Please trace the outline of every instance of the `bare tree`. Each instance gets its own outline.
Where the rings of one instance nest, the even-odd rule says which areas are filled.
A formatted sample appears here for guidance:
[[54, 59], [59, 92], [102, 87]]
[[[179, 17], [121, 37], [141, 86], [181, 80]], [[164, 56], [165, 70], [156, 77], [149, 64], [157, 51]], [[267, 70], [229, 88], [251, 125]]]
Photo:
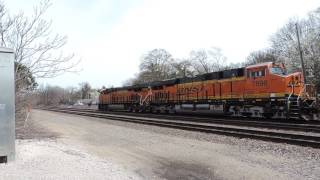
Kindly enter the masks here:
[[193, 51], [190, 54], [190, 59], [192, 67], [193, 67], [197, 74], [210, 73], [208, 72], [218, 71], [222, 70], [226, 68], [226, 62], [227, 58], [223, 55], [221, 49], [216, 47], [212, 47], [212, 48], [206, 50], [204, 49]]
[[292, 19], [277, 32], [273, 35], [271, 39], [272, 47], [277, 57], [283, 59], [281, 60], [285, 63], [289, 70], [295, 71], [301, 69], [301, 65], [297, 43], [295, 24], [296, 24], [298, 20], [296, 19]]
[[[230, 67], [226, 65], [226, 57], [222, 55], [221, 49], [214, 47], [206, 50], [202, 50], [192, 51], [189, 58], [178, 59], [174, 59], [170, 53], [163, 49], [155, 49], [149, 52], [141, 58], [140, 71], [134, 78], [127, 79], [123, 84], [126, 85], [132, 85], [157, 81], [168, 79], [176, 78], [193, 77], [199, 74], [208, 73], [214, 71], [224, 70], [224, 69]], [[233, 66], [237, 66], [234, 63]]]
[[49, 86], [49, 85], [45, 87], [43, 86], [40, 87], [37, 92], [38, 100], [37, 104], [46, 105], [51, 105], [51, 106], [55, 105], [55, 106], [60, 104], [62, 102], [65, 95], [65, 91], [63, 88], [56, 86]]
[[154, 49], [143, 56], [142, 61], [140, 65], [140, 72], [137, 78], [139, 82], [150, 82], [160, 80], [168, 79], [173, 77], [174, 75], [173, 69], [171, 65], [173, 63], [173, 59], [171, 54], [165, 50], [163, 49]]
[[176, 74], [175, 75], [176, 79], [177, 78], [192, 77], [195, 76], [195, 73], [193, 69], [192, 70], [192, 65], [190, 61], [187, 59], [183, 59], [181, 60], [175, 60], [172, 65]]
[[17, 128], [21, 123], [18, 121], [24, 120], [25, 110], [25, 106], [29, 104], [28, 99], [31, 95], [32, 91], [37, 87], [36, 78], [52, 78], [65, 72], [74, 71], [75, 66], [80, 62], [75, 59], [73, 54], [65, 54], [62, 50], [67, 42], [67, 37], [57, 34], [53, 34], [51, 21], [46, 20], [45, 15], [51, 4], [49, 0], [42, 0], [39, 5], [34, 7], [33, 14], [34, 15], [28, 16], [21, 12], [17, 14], [9, 14], [3, 2], [0, 2], [0, 45], [4, 47], [12, 48], [15, 52], [14, 56], [15, 60], [15, 73], [16, 95], [16, 116]]
[[81, 94], [81, 98], [84, 99], [89, 99], [90, 97], [91, 86], [90, 85], [88, 82], [84, 82], [79, 84], [80, 88], [79, 87]]
[[13, 27], [12, 28], [13, 23], [13, 19], [9, 16], [8, 17], [8, 13], [3, 3], [1, 1], [0, 3], [0, 29], [1, 45], [2, 47], [6, 47], [6, 45], [5, 41], [8, 37], [9, 32]]
[[193, 67], [197, 74], [199, 74], [208, 73], [212, 71], [211, 65], [209, 59], [208, 61], [208, 56], [206, 51], [204, 50], [200, 50], [196, 51], [192, 51], [190, 54], [190, 59], [192, 67]]
[[54, 86], [46, 85], [48, 86], [40, 85], [40, 87], [32, 94], [34, 98], [33, 101], [32, 99], [34, 105], [41, 105], [39, 106], [46, 105], [44, 106], [53, 105], [72, 105], [74, 104], [81, 99], [82, 99], [83, 93], [82, 91], [86, 91], [84, 93], [86, 97], [85, 98], [89, 96], [89, 91], [84, 89], [88, 89], [87, 85], [83, 85], [87, 87], [85, 87], [79, 86], [79, 88], [73, 87], [62, 88], [58, 86]]
[[75, 87], [69, 87], [67, 88], [63, 88], [64, 92], [59, 103], [62, 104], [68, 105], [72, 105], [78, 101], [80, 98], [81, 100], [81, 95], [82, 95], [80, 90], [79, 90]]
[[259, 63], [268, 62], [275, 62], [279, 60], [279, 59], [275, 53], [272, 49], [267, 49], [265, 50], [260, 50], [250, 53], [250, 54], [247, 58], [244, 64], [246, 65], [250, 65]]
[[16, 79], [16, 83], [19, 84], [17, 91], [24, 88], [28, 88], [27, 86], [23, 87], [25, 78], [24, 74], [19, 74], [27, 69], [34, 78], [49, 78], [57, 76], [68, 71], [74, 71], [75, 66], [77, 65], [79, 61], [74, 61], [74, 54], [65, 55], [62, 50], [67, 42], [67, 37], [58, 34], [52, 35], [52, 22], [45, 19], [45, 14], [51, 5], [50, 0], [44, 0], [38, 6], [34, 7], [33, 15], [29, 17], [22, 12], [16, 15], [9, 15], [3, 4], [0, 4], [0, 29], [1, 45], [6, 47], [13, 48], [15, 52], [15, 59], [16, 65], [20, 65], [15, 67]]
[[225, 67], [227, 64], [227, 59], [223, 54], [221, 48], [215, 47], [211, 47], [213, 48], [208, 49], [208, 52], [209, 58], [212, 63], [212, 71], [219, 71], [225, 69]]

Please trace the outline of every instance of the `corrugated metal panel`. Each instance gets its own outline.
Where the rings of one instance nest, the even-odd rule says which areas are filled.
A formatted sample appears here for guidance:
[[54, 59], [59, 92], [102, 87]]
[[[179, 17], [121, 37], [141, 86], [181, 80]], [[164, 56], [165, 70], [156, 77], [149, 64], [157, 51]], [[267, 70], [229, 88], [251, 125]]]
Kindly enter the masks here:
[[4, 156], [8, 161], [14, 160], [15, 154], [15, 104], [14, 97], [15, 99], [14, 72], [14, 55], [12, 50], [8, 49], [0, 48], [0, 106], [0, 157], [4, 160]]

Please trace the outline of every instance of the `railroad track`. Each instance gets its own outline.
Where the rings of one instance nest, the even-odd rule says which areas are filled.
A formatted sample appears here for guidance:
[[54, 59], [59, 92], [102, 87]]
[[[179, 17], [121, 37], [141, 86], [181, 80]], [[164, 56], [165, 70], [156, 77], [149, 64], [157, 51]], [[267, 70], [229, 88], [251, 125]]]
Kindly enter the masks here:
[[[95, 112], [107, 114], [118, 115], [125, 115], [137, 117], [145, 117], [162, 119], [180, 121], [200, 122], [205, 123], [211, 123], [225, 125], [240, 126], [256, 128], [262, 128], [278, 130], [286, 130], [302, 132], [307, 132], [320, 133], [320, 124], [313, 124], [286, 122], [278, 122], [262, 120], [253, 120], [237, 119], [233, 118], [229, 119], [225, 118], [210, 117], [210, 118], [206, 117], [202, 117], [175, 115], [154, 114], [146, 113], [141, 113], [119, 112], [110, 112], [100, 111], [92, 109], [81, 109], [81, 111], [87, 112], [91, 112], [95, 113]], [[73, 108], [68, 108], [68, 110], [73, 111], [79, 111], [79, 109]], [[58, 109], [60, 108], [55, 108]]]
[[129, 116], [125, 115], [109, 114], [98, 112], [88, 112], [88, 110], [52, 109], [43, 109], [46, 110], [64, 113], [73, 114], [84, 116], [94, 117], [127, 122], [143, 124], [165, 127], [186, 130], [225, 135], [243, 138], [248, 138], [274, 142], [291, 144], [303, 146], [307, 146], [316, 148], [320, 148], [320, 136], [305, 135], [286, 132], [280, 132], [266, 131], [262, 129], [248, 129], [241, 127], [233, 127], [217, 126], [216, 124], [200, 122], [175, 120], [164, 119], [160, 119], [145, 117]]

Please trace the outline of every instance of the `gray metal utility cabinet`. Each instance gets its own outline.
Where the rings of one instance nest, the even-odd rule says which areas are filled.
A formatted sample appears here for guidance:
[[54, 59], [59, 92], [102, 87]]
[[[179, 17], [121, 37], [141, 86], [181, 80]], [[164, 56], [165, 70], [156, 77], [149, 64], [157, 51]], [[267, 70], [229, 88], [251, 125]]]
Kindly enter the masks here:
[[0, 163], [6, 163], [7, 161], [11, 161], [15, 159], [15, 97], [14, 62], [14, 52], [10, 49], [0, 47]]

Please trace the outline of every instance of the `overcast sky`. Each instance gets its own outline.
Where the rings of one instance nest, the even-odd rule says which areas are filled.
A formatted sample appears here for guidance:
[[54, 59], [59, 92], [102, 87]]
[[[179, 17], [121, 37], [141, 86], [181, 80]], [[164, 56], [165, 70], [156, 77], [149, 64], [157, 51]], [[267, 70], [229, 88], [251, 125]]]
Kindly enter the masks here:
[[[228, 63], [244, 61], [250, 52], [269, 46], [268, 39], [275, 32], [292, 17], [304, 18], [309, 11], [320, 7], [320, 0], [180, 0], [52, 0], [52, 5], [47, 14], [47, 18], [53, 20], [53, 32], [66, 35], [70, 38], [64, 51], [74, 53], [82, 60], [79, 67], [83, 70], [77, 74], [66, 74], [53, 79], [37, 80], [41, 82], [65, 87], [70, 86], [77, 86], [79, 82], [87, 81], [94, 87], [98, 87], [114, 85], [119, 86], [127, 79], [133, 77], [137, 73], [141, 55], [155, 48], [163, 48], [169, 51], [174, 57], [179, 58], [187, 57], [192, 49], [210, 48], [214, 46], [221, 48], [223, 53], [228, 59]], [[4, 0], [11, 14], [22, 10], [31, 15], [33, 5], [39, 4], [39, 0]]]

